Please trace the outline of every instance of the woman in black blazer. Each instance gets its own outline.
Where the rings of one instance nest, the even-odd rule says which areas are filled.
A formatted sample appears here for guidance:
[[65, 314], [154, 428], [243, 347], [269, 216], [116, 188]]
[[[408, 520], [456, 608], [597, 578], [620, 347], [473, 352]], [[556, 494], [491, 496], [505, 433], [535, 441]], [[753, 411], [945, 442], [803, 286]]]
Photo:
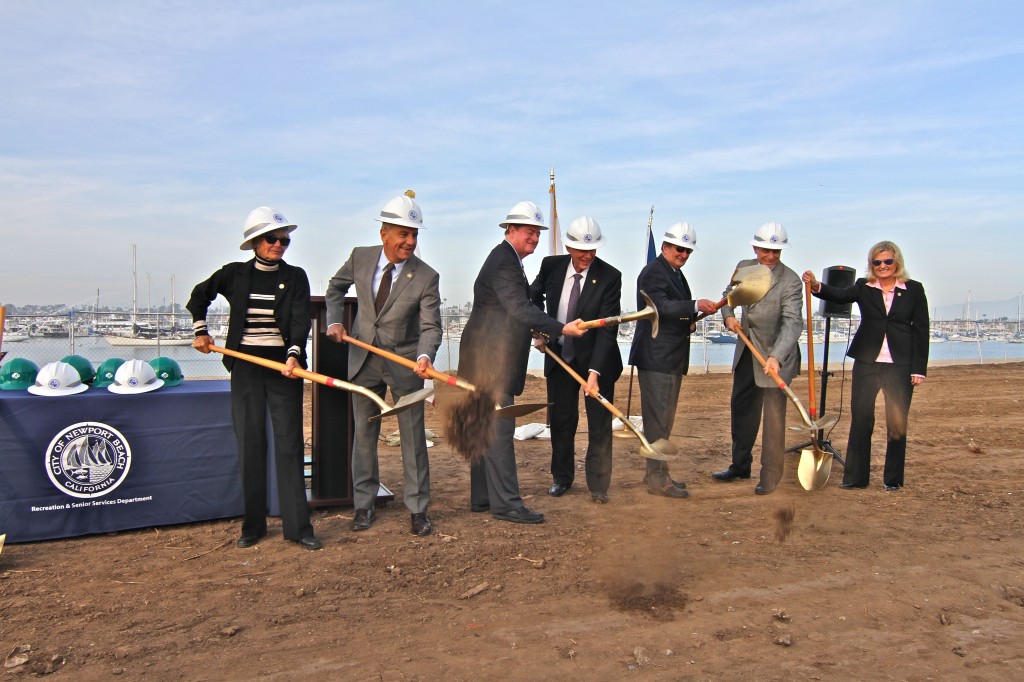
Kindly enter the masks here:
[[868, 259], [868, 277], [859, 279], [849, 288], [837, 288], [818, 282], [811, 270], [804, 273], [803, 280], [810, 283], [814, 296], [838, 303], [857, 302], [862, 320], [846, 355], [854, 357], [851, 412], [852, 416], [842, 488], [865, 488], [869, 484], [871, 439], [874, 426], [876, 397], [880, 389], [885, 397], [887, 444], [883, 481], [886, 491], [896, 491], [903, 487], [908, 415], [914, 387], [925, 382], [929, 345], [929, 320], [927, 299], [922, 285], [908, 277], [903, 256], [898, 246], [890, 241], [881, 241], [870, 248]]

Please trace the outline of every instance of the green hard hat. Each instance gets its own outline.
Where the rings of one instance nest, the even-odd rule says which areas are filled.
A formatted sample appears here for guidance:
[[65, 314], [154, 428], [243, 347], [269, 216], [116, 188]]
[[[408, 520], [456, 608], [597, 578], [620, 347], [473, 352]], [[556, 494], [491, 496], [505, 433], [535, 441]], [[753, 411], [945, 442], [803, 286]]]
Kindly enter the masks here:
[[82, 356], [75, 354], [62, 357], [61, 362], [69, 364], [77, 370], [83, 384], [92, 384], [96, 375], [92, 363], [87, 359]]
[[154, 370], [158, 379], [163, 380], [165, 386], [177, 386], [184, 379], [179, 363], [173, 359], [165, 356], [160, 356], [150, 360], [149, 363]]
[[126, 361], [123, 358], [113, 357], [102, 362], [97, 369], [95, 380], [93, 386], [101, 388], [105, 388], [113, 383], [117, 369]]
[[0, 368], [0, 390], [24, 390], [34, 385], [39, 369], [35, 362], [22, 358], [12, 358]]

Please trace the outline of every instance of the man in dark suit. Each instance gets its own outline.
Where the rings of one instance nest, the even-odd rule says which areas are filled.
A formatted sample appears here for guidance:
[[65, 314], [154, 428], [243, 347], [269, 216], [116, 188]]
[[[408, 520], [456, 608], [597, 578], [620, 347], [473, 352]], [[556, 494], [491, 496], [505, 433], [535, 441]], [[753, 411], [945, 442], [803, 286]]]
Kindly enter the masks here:
[[[348, 349], [348, 375], [351, 382], [370, 389], [383, 398], [389, 386], [396, 400], [421, 388], [442, 339], [438, 273], [414, 254], [423, 220], [419, 206], [408, 193], [388, 201], [380, 214], [382, 246], [357, 247], [331, 280], [326, 293], [328, 336], [340, 343], [346, 330], [341, 323], [345, 296], [350, 287], [355, 283], [358, 301], [357, 315], [351, 335], [357, 339], [417, 362], [416, 370], [412, 371], [354, 345]], [[369, 529], [375, 520], [374, 504], [380, 484], [377, 447], [381, 422], [368, 420], [380, 410], [374, 402], [363, 396], [353, 393], [352, 400], [355, 428], [352, 456], [353, 491], [355, 514], [350, 527], [354, 532]], [[430, 497], [429, 465], [424, 425], [424, 406], [419, 403], [398, 415], [403, 463], [404, 502], [411, 515], [411, 533], [420, 536], [431, 534], [432, 526], [427, 513]]]
[[[543, 258], [540, 271], [530, 288], [531, 300], [542, 309], [546, 300], [548, 314], [561, 322], [579, 318], [591, 320], [620, 315], [621, 272], [596, 256], [597, 249], [606, 244], [597, 221], [589, 217], [579, 217], [571, 223], [562, 239], [568, 254]], [[545, 366], [552, 449], [551, 470], [553, 482], [547, 494], [558, 498], [573, 486], [575, 472], [574, 447], [579, 418], [580, 384], [551, 357], [545, 357]], [[567, 336], [551, 342], [551, 346], [578, 374], [588, 377], [588, 390], [596, 390], [609, 401], [614, 401], [614, 386], [622, 371], [622, 362], [616, 338], [616, 327], [602, 327], [577, 340]], [[585, 462], [586, 481], [594, 502], [607, 503], [612, 467], [612, 414], [594, 399], [585, 401], [588, 424], [588, 444]]]
[[[505, 239], [494, 248], [485, 261], [475, 281], [472, 312], [461, 337], [459, 375], [483, 390], [493, 391], [500, 405], [509, 405], [524, 389], [532, 334], [540, 334], [548, 342], [560, 336], [580, 337], [586, 332], [578, 327], [579, 319], [564, 325], [541, 311], [530, 301], [528, 281], [521, 260], [536, 250], [541, 230], [547, 229], [541, 212], [533, 202], [524, 201], [515, 205], [499, 225], [505, 229]], [[471, 509], [478, 512], [489, 511], [496, 519], [519, 523], [542, 523], [544, 516], [525, 507], [519, 492], [513, 441], [514, 419], [496, 419], [493, 442], [471, 469]]]
[[232, 420], [237, 442], [244, 498], [244, 516], [238, 547], [253, 547], [267, 534], [266, 514], [267, 418], [268, 410], [273, 428], [275, 466], [284, 538], [298, 543], [303, 549], [318, 550], [323, 545], [314, 535], [306, 499], [303, 466], [302, 407], [303, 383], [291, 374], [297, 367], [306, 368], [305, 344], [311, 327], [309, 282], [305, 271], [282, 261], [296, 226], [279, 212], [264, 206], [249, 212], [243, 227], [242, 250], [255, 251], [253, 260], [227, 264], [194, 288], [186, 308], [193, 314], [194, 348], [208, 354], [213, 343], [205, 318], [210, 304], [221, 294], [227, 299], [230, 309], [228, 332], [224, 347], [284, 364], [286, 368], [280, 372], [226, 356], [223, 362], [231, 374]]
[[[681, 270], [696, 247], [696, 232], [685, 222], [671, 225], [662, 237], [661, 254], [641, 271], [637, 281], [637, 290], [645, 292], [657, 308], [659, 315], [659, 333], [656, 339], [652, 337], [652, 323], [648, 320], [638, 321], [628, 361], [638, 369], [644, 434], [649, 441], [670, 437], [683, 376], [687, 373], [689, 362], [689, 338], [698, 312], [714, 313], [715, 302], [705, 299], [694, 300]], [[679, 498], [688, 497], [684, 483], [671, 480], [667, 462], [647, 458], [645, 480], [650, 494]], [[637, 293], [638, 310], [646, 304]]]

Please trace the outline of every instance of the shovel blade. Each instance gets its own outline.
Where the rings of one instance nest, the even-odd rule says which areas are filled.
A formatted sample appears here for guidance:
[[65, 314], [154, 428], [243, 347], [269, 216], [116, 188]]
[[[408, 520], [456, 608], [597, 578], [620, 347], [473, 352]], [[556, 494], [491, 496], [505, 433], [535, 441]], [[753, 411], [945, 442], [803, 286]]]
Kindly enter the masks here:
[[733, 275], [726, 297], [730, 306], [735, 307], [753, 304], [761, 300], [771, 287], [771, 270], [760, 264], [737, 268]]
[[514, 404], [506, 406], [496, 406], [495, 411], [495, 416], [499, 418], [515, 418], [523, 416], [548, 407], [549, 403], [523, 403], [521, 404]]
[[641, 449], [644, 457], [661, 461], [672, 461], [677, 459], [678, 451], [677, 447], [667, 439], [658, 439], [652, 443], [648, 443], [644, 440]]
[[370, 417], [370, 421], [378, 421], [388, 417], [395, 416], [415, 406], [420, 404], [434, 392], [434, 388], [423, 388], [418, 391], [408, 394], [399, 399], [392, 408], [386, 410], [382, 410], [380, 414]]
[[830, 475], [833, 457], [830, 453], [819, 450], [803, 449], [801, 454], [797, 472], [799, 482], [804, 489], [809, 491], [818, 490], [825, 486]]

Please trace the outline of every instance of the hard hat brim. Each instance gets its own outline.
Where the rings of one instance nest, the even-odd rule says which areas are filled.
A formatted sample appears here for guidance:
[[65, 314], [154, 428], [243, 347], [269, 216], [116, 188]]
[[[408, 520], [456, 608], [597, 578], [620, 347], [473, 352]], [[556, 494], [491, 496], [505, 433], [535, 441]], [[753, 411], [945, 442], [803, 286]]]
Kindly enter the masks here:
[[281, 229], [286, 229], [288, 234], [292, 233], [297, 228], [297, 224], [291, 224], [279, 225], [271, 223], [265, 223], [245, 241], [239, 246], [240, 250], [247, 251], [254, 250], [252, 241], [265, 234]]
[[788, 242], [772, 244], [768, 242], [753, 240], [748, 243], [752, 246], [769, 250], [783, 250], [789, 247]]
[[35, 395], [46, 396], [61, 396], [77, 394], [88, 390], [88, 385], [81, 383], [75, 386], [67, 387], [56, 389], [52, 389], [47, 386], [32, 385], [27, 388], [27, 391]]
[[546, 230], [550, 229], [546, 225], [532, 221], [526, 220], [513, 220], [511, 221], [507, 220], [498, 224], [500, 228], [506, 229], [510, 226], [516, 225], [519, 226], [530, 226], [537, 227], [542, 230]]
[[695, 243], [683, 242], [682, 240], [676, 239], [669, 237], [663, 237], [661, 241], [664, 243], [669, 243], [678, 246], [690, 249], [694, 251], [699, 250]]
[[596, 250], [606, 245], [606, 240], [603, 235], [595, 241], [587, 243], [587, 242], [570, 241], [567, 234], [561, 237], [561, 242], [563, 246], [583, 251]]
[[158, 378], [155, 381], [139, 386], [134, 387], [123, 385], [112, 384], [106, 388], [111, 392], [118, 394], [136, 394], [149, 392], [161, 388], [165, 382]]
[[383, 224], [387, 224], [392, 225], [417, 229], [426, 229], [424, 225], [409, 220], [398, 218], [384, 218], [378, 217], [373, 219]]

